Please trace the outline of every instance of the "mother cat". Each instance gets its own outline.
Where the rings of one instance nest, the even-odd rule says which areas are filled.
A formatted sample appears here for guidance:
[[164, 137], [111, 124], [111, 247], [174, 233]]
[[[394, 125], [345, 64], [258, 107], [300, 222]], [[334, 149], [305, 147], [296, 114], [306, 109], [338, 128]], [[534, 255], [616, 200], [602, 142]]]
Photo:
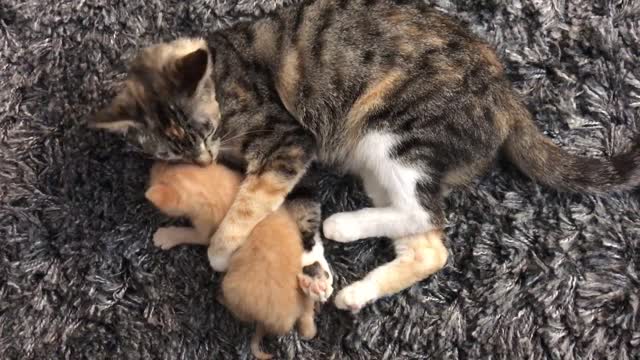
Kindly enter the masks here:
[[125, 133], [156, 158], [207, 163], [220, 154], [245, 161], [247, 176], [233, 205], [214, 237], [208, 252], [214, 269], [224, 270], [231, 253], [241, 245], [253, 227], [269, 213], [278, 208], [314, 159], [341, 168], [361, 177], [375, 207], [330, 216], [323, 224], [324, 236], [342, 242], [377, 236], [393, 237], [397, 258], [339, 292], [335, 300], [337, 307], [357, 311], [368, 302], [404, 289], [445, 266], [447, 251], [442, 242], [444, 221], [443, 196], [450, 188], [467, 184], [490, 164], [501, 149], [527, 176], [558, 189], [599, 193], [630, 189], [640, 184], [640, 149], [637, 145], [630, 151], [607, 160], [582, 158], [563, 151], [538, 131], [528, 111], [505, 77], [503, 67], [490, 47], [450, 18], [415, 0], [313, 0], [279, 10], [263, 19], [217, 32], [205, 40], [183, 39], [146, 48], [132, 62], [125, 86], [112, 103], [97, 116], [92, 126]]

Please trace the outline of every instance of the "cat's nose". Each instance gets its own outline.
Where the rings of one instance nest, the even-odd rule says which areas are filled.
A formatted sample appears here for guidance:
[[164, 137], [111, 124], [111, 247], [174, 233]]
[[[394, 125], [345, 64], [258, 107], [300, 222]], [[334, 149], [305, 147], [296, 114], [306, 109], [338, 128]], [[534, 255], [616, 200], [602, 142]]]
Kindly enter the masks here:
[[195, 160], [196, 163], [201, 166], [205, 166], [209, 165], [213, 162], [213, 158], [211, 154], [207, 151], [202, 151], [199, 155]]

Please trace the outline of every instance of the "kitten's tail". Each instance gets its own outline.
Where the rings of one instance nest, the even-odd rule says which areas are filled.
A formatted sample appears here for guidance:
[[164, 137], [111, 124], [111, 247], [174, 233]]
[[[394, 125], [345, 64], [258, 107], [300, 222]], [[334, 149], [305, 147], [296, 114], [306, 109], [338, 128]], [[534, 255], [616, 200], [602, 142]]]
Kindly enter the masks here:
[[272, 359], [273, 355], [262, 351], [260, 345], [265, 335], [265, 329], [260, 323], [256, 323], [256, 330], [251, 340], [250, 348], [252, 353], [254, 357], [260, 360], [265, 360]]
[[524, 105], [520, 105], [515, 111], [511, 111], [512, 119], [509, 133], [504, 145], [505, 153], [520, 170], [534, 180], [559, 190], [600, 194], [610, 192], [631, 190], [640, 186], [640, 141], [635, 141], [632, 148], [626, 152], [607, 159], [583, 157], [571, 154], [560, 148], [538, 130]]

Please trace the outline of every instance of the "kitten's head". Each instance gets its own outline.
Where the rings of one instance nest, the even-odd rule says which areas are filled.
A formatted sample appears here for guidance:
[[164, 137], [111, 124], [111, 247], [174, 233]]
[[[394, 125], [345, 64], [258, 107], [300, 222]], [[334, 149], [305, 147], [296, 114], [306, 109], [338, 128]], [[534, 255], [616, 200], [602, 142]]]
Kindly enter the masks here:
[[204, 218], [208, 222], [215, 225], [221, 221], [235, 198], [241, 179], [240, 175], [218, 164], [214, 164], [206, 166], [199, 166], [188, 164], [171, 164], [164, 162], [156, 162], [152, 167], [150, 177], [150, 184], [145, 196], [154, 206], [167, 215], [173, 217], [187, 217], [192, 220]]
[[213, 57], [204, 39], [179, 39], [171, 42], [157, 44], [144, 49], [131, 63], [126, 80], [122, 89], [108, 106], [99, 112], [90, 124], [91, 127], [123, 134], [143, 151], [157, 159], [205, 164], [211, 163], [217, 156], [220, 141], [216, 134], [220, 119], [219, 107], [215, 97], [215, 88], [211, 74], [213, 66]]
[[175, 167], [165, 163], [157, 162], [152, 166], [150, 180], [150, 185], [145, 193], [145, 197], [158, 209], [169, 216], [176, 217], [188, 216], [191, 209], [189, 207], [190, 203], [187, 189], [181, 183], [181, 179], [174, 169]]

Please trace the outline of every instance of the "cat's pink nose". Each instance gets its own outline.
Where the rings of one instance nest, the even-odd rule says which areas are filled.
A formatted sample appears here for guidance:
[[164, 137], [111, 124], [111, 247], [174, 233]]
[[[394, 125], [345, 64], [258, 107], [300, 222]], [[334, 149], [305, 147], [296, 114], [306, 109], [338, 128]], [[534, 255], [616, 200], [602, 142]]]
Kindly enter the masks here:
[[205, 166], [209, 165], [213, 162], [213, 158], [209, 152], [205, 151], [201, 153], [200, 154], [195, 160], [196, 163], [201, 166]]

